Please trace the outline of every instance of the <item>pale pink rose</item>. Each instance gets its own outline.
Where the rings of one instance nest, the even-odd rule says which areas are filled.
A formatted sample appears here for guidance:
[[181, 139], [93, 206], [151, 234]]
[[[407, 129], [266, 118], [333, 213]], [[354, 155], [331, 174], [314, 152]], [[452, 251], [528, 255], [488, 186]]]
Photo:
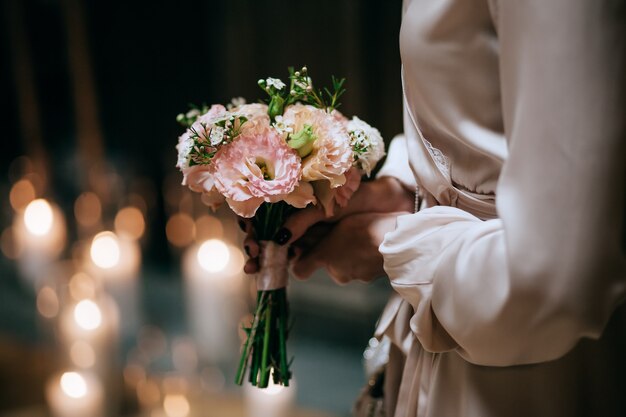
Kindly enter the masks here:
[[331, 112], [331, 114], [335, 119], [336, 120], [344, 125], [346, 125], [349, 121], [349, 119], [339, 111], [335, 109]]
[[314, 194], [314, 190], [311, 184], [304, 181], [300, 181], [298, 185], [294, 189], [290, 194], [284, 195], [282, 199], [287, 203], [297, 208], [305, 208], [309, 204], [316, 204], [316, 198]]
[[192, 191], [202, 193], [202, 201], [214, 211], [218, 209], [224, 201], [223, 195], [219, 192], [215, 186], [213, 175], [210, 171], [209, 165], [196, 165], [182, 170], [184, 175], [182, 185], [188, 186]]
[[222, 142], [224, 138], [224, 129], [220, 127], [215, 126], [215, 123], [225, 118], [229, 117], [229, 113], [224, 106], [215, 103], [208, 111], [198, 117], [185, 134], [189, 136], [189, 137], [197, 135], [205, 141], [207, 145], [214, 146], [219, 146]]
[[317, 138], [313, 144], [313, 151], [302, 160], [302, 179], [306, 181], [328, 180], [333, 189], [345, 183], [345, 172], [352, 166], [352, 151], [350, 147], [350, 138], [344, 125], [336, 119], [333, 115], [309, 105], [296, 104], [286, 108], [283, 118], [286, 124], [293, 125], [294, 134], [303, 129], [305, 125], [311, 125], [314, 134]]
[[241, 132], [247, 134], [261, 134], [270, 128], [270, 119], [268, 113], [268, 107], [266, 104], [258, 103], [254, 103], [250, 104], [245, 104], [232, 109], [230, 114], [244, 116], [248, 119], [242, 127]]
[[346, 172], [346, 182], [342, 185], [336, 188], [331, 188], [329, 181], [317, 181], [313, 183], [316, 198], [324, 209], [326, 217], [332, 216], [336, 205], [340, 207], [345, 207], [353, 194], [360, 186], [362, 175], [359, 169], [353, 167]]
[[300, 159], [296, 151], [290, 148], [275, 131], [269, 129], [262, 134], [258, 135], [241, 134], [234, 142], [222, 147], [215, 155], [210, 166], [210, 171], [213, 175], [216, 187], [225, 197], [228, 204], [235, 213], [243, 217], [252, 217], [258, 208], [264, 201], [275, 202], [283, 199], [296, 188], [300, 179]]
[[208, 125], [211, 124], [227, 115], [228, 111], [223, 105], [217, 104], [213, 104], [210, 108], [207, 113], [205, 113], [199, 116], [193, 124], [200, 122]]
[[[208, 141], [212, 146], [220, 146], [224, 134], [228, 128], [229, 124], [233, 122], [232, 117], [244, 116], [247, 120], [241, 127], [238, 133], [259, 134], [270, 128], [270, 120], [267, 111], [267, 105], [254, 103], [256, 104], [246, 104], [236, 107], [229, 111], [223, 106], [218, 104], [211, 106], [208, 112], [198, 117], [191, 128]], [[217, 122], [227, 120], [227, 128], [216, 126]]]

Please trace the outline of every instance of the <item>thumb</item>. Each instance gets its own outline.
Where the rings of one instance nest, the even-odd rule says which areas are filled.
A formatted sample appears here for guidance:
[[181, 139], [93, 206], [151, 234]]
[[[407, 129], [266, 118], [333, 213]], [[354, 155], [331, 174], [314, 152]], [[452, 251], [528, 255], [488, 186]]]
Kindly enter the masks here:
[[321, 221], [337, 222], [347, 215], [373, 210], [371, 196], [373, 195], [370, 184], [361, 184], [359, 189], [351, 198], [346, 206], [342, 207], [335, 205], [334, 210], [334, 215], [330, 217], [326, 216], [324, 209], [321, 204], [307, 206], [305, 209], [298, 210], [287, 219], [284, 225], [275, 235], [274, 240], [278, 244], [282, 245], [294, 242], [304, 235], [307, 230], [313, 225]]

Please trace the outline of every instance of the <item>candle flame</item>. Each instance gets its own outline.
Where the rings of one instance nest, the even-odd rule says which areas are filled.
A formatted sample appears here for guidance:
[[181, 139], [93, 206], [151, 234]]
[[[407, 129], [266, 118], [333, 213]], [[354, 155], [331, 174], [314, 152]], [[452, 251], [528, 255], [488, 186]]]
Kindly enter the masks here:
[[166, 395], [164, 399], [163, 406], [165, 412], [168, 417], [184, 417], [188, 416], [190, 410], [190, 406], [187, 399], [184, 395], [177, 394], [173, 395]]
[[49, 203], [44, 199], [36, 199], [29, 203], [24, 213], [24, 222], [28, 231], [32, 234], [38, 236], [42, 236], [46, 234], [51, 230], [53, 222], [53, 212]]
[[217, 239], [212, 239], [203, 243], [200, 247], [197, 254], [197, 259], [201, 267], [208, 272], [219, 272], [226, 268], [230, 259], [230, 253], [228, 248], [225, 243]]
[[87, 393], [87, 385], [85, 380], [82, 375], [76, 372], [66, 372], [61, 376], [60, 383], [61, 387], [64, 393], [69, 397], [78, 399], [84, 397]]
[[114, 233], [106, 231], [108, 232], [101, 232], [95, 236], [92, 242], [90, 252], [91, 257], [94, 264], [103, 269], [109, 269], [117, 266], [120, 260], [120, 246], [117, 237]]
[[102, 314], [100, 309], [93, 301], [89, 300], [83, 300], [76, 305], [74, 309], [74, 319], [79, 326], [85, 330], [93, 330], [97, 328], [101, 325], [102, 321]]

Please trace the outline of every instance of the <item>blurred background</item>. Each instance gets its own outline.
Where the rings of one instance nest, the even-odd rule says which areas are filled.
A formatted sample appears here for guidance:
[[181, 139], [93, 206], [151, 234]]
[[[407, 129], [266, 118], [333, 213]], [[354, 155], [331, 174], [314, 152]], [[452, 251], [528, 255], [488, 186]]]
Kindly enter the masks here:
[[[347, 115], [357, 115], [379, 129], [387, 141], [401, 131], [401, 93], [398, 39], [402, 1], [323, 0], [319, 1], [238, 0], [192, 1], [0, 0], [0, 71], [2, 138], [0, 162], [0, 417], [29, 416], [88, 417], [134, 415], [178, 417], [195, 416], [349, 416], [352, 403], [365, 381], [363, 358], [377, 319], [391, 290], [383, 278], [372, 284], [335, 285], [322, 271], [308, 282], [291, 282], [289, 293], [294, 324], [288, 347], [294, 360], [295, 386], [262, 392], [233, 384], [241, 340], [240, 321], [249, 319], [255, 291], [242, 271], [241, 233], [227, 209], [212, 213], [180, 183], [182, 177], [175, 167], [177, 138], [183, 131], [174, 118], [192, 103], [226, 103], [239, 95], [253, 102], [264, 96], [255, 81], [264, 76], [287, 78], [287, 66], [306, 66], [317, 85], [329, 85], [331, 75], [348, 78], [341, 110]], [[282, 411], [285, 404], [293, 404], [293, 411]]]

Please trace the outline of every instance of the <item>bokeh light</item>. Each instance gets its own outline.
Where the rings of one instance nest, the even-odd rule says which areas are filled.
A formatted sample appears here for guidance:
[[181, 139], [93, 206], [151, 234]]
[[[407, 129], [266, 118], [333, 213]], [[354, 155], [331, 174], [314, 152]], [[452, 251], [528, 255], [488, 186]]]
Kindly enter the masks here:
[[53, 218], [54, 218], [52, 209], [49, 203], [44, 199], [36, 199], [29, 203], [24, 213], [24, 222], [27, 230], [32, 234], [38, 236], [42, 236], [46, 234], [51, 230], [53, 223]]
[[196, 233], [195, 238], [197, 242], [202, 242], [211, 239], [219, 239], [223, 238], [224, 234], [224, 228], [220, 220], [213, 216], [207, 215], [203, 215], [198, 218], [195, 223], [195, 227]]
[[93, 330], [97, 328], [101, 325], [102, 321], [102, 314], [100, 309], [96, 303], [90, 300], [83, 300], [76, 305], [74, 309], [74, 319], [79, 326], [85, 330]]
[[138, 400], [141, 406], [145, 408], [150, 408], [158, 404], [161, 397], [161, 393], [158, 384], [154, 381], [150, 379], [140, 380], [136, 388]]
[[36, 196], [35, 189], [33, 185], [29, 180], [25, 179], [21, 179], [14, 184], [11, 189], [9, 197], [10, 203], [14, 210], [19, 211], [25, 208], [30, 202], [34, 200]]
[[163, 402], [163, 407], [165, 412], [168, 417], [187, 417], [190, 411], [190, 407], [189, 403], [187, 399], [184, 395], [178, 394], [173, 394], [169, 395], [166, 395]]
[[59, 300], [55, 291], [51, 287], [45, 286], [40, 289], [37, 295], [36, 303], [38, 312], [45, 318], [54, 318], [58, 314], [59, 308]]
[[197, 259], [201, 267], [208, 272], [218, 272], [224, 270], [228, 264], [230, 257], [230, 253], [226, 244], [220, 240], [212, 239], [203, 243], [198, 250]]
[[184, 213], [178, 213], [171, 216], [166, 225], [166, 233], [168, 241], [173, 245], [177, 247], [185, 247], [192, 243], [195, 236], [195, 224], [191, 216]]
[[125, 207], [118, 212], [115, 218], [114, 224], [116, 233], [121, 236], [126, 236], [132, 239], [138, 239], [143, 235], [145, 228], [145, 222], [141, 210], [135, 207]]
[[96, 283], [94, 279], [88, 275], [82, 272], [78, 272], [72, 277], [69, 282], [69, 290], [71, 297], [78, 301], [81, 300], [95, 297], [96, 293]]
[[102, 232], [95, 236], [92, 242], [90, 250], [91, 258], [95, 265], [101, 268], [106, 269], [113, 268], [119, 263], [120, 257], [120, 246], [116, 235], [112, 232], [106, 231], [107, 232]]
[[73, 343], [70, 349], [70, 358], [75, 365], [82, 368], [89, 368], [93, 366], [96, 362], [96, 355], [91, 345], [84, 341], [80, 340]]
[[102, 209], [100, 200], [96, 194], [92, 192], [83, 192], [76, 200], [74, 206], [74, 212], [78, 223], [83, 226], [88, 227], [94, 226], [100, 221], [102, 213]]
[[87, 385], [85, 380], [83, 376], [76, 372], [66, 372], [61, 376], [60, 383], [62, 389], [65, 394], [72, 398], [80, 398], [84, 397], [87, 393]]

